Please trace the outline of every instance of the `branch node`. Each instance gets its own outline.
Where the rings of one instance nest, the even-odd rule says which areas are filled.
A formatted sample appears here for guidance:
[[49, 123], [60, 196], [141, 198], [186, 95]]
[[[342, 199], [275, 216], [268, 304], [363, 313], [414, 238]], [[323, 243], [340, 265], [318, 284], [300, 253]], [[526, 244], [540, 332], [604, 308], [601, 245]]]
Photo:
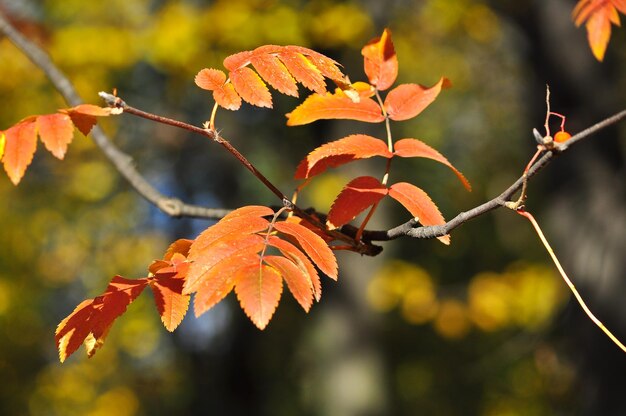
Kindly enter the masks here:
[[119, 97], [115, 95], [100, 91], [98, 94], [106, 103], [107, 105], [111, 107], [123, 109], [126, 105], [126, 103]]
[[182, 212], [183, 204], [179, 199], [173, 198], [168, 198], [160, 200], [157, 204], [158, 208], [170, 216], [177, 218], [182, 216]]

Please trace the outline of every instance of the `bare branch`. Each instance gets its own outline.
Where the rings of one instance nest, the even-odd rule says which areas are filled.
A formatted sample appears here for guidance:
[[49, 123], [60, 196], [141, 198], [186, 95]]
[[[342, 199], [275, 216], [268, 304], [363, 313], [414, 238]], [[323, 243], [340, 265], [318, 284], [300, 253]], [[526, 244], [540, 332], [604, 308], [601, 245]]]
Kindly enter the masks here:
[[[130, 156], [119, 149], [113, 143], [99, 127], [95, 126], [91, 132], [91, 136], [93, 140], [120, 173], [139, 194], [167, 214], [173, 217], [191, 217], [213, 219], [219, 219], [226, 215], [230, 210], [208, 208], [184, 203], [178, 199], [165, 196], [150, 184], [136, 169]], [[69, 106], [76, 106], [84, 103], [70, 81], [56, 66], [45, 52], [37, 45], [29, 40], [11, 25], [4, 15], [0, 12], [0, 31], [26, 56], [39, 68], [43, 71], [52, 84], [63, 97]]]

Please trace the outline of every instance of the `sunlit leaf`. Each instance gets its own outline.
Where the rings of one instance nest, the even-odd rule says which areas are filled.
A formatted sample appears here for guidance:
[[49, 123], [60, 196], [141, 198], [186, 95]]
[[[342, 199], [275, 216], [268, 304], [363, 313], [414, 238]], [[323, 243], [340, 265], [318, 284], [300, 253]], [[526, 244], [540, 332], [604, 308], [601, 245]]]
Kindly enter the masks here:
[[365, 72], [371, 84], [377, 87], [378, 90], [386, 90], [395, 82], [398, 72], [398, 59], [392, 42], [390, 29], [385, 29], [381, 37], [375, 38], [362, 48], [361, 52], [364, 57], [364, 66]]
[[274, 223], [274, 226], [277, 230], [294, 238], [303, 250], [320, 270], [332, 279], [336, 280], [338, 271], [336, 259], [332, 251], [324, 240], [316, 234], [307, 228], [299, 224], [282, 221]]
[[319, 69], [309, 60], [303, 54], [285, 50], [278, 55], [280, 59], [295, 79], [307, 88], [319, 94], [323, 94], [326, 92], [326, 88], [323, 76]]
[[580, 0], [574, 9], [572, 15], [576, 25], [579, 26], [586, 21], [588, 41], [594, 55], [598, 61], [602, 61], [604, 57], [611, 35], [611, 23], [620, 26], [620, 20], [618, 11], [626, 14], [626, 0]]
[[389, 150], [385, 142], [371, 136], [360, 134], [355, 134], [343, 138], [323, 145], [315, 149], [301, 161], [296, 170], [295, 179], [303, 179], [311, 177], [321, 173], [330, 167], [336, 167], [350, 162], [357, 159], [369, 158], [375, 156], [380, 156], [389, 158], [393, 155]]
[[251, 63], [262, 78], [266, 80], [271, 86], [280, 92], [287, 95], [298, 97], [298, 88], [296, 82], [284, 64], [274, 55], [260, 55], [252, 58]]
[[428, 88], [417, 84], [401, 84], [389, 92], [384, 101], [384, 107], [390, 119], [397, 121], [410, 119], [416, 116], [421, 112], [436, 99], [442, 88], [449, 86], [449, 81], [445, 78], [441, 78], [439, 82], [432, 87]]
[[272, 108], [272, 97], [266, 85], [258, 74], [248, 67], [244, 67], [230, 73], [230, 79], [237, 93], [247, 102], [255, 106]]
[[[421, 189], [409, 183], [401, 182], [392, 185], [389, 189], [389, 196], [395, 199], [399, 202], [424, 226], [439, 225], [445, 224], [445, 220], [437, 207], [427, 194]], [[445, 244], [450, 244], [450, 235], [437, 238]]]
[[265, 256], [264, 261], [271, 266], [276, 269], [285, 280], [290, 291], [296, 300], [307, 313], [309, 311], [313, 301], [313, 288], [312, 283], [297, 265], [291, 260], [285, 257], [275, 256]]
[[182, 294], [184, 279], [167, 276], [157, 277], [149, 282], [153, 293], [158, 312], [165, 327], [169, 332], [174, 331], [182, 321], [188, 309], [190, 299], [189, 295]]
[[197, 86], [203, 89], [212, 91], [217, 89], [223, 86], [226, 81], [226, 75], [223, 71], [211, 68], [202, 69], [196, 76], [194, 80]]
[[334, 94], [327, 93], [323, 95], [317, 94], [312, 94], [296, 108], [292, 112], [287, 114], [287, 125], [292, 126], [307, 124], [320, 119], [349, 119], [373, 123], [381, 122], [385, 120], [378, 103], [370, 98], [361, 98], [357, 103], [338, 88]]
[[59, 111], [69, 115], [73, 123], [79, 131], [85, 135], [89, 134], [90, 131], [97, 122], [97, 117], [101, 117], [108, 116], [119, 113], [120, 110], [108, 108], [105, 108], [89, 104], [82, 104], [72, 108], [61, 110]]
[[439, 162], [449, 167], [457, 176], [467, 190], [471, 192], [471, 186], [469, 182], [460, 171], [459, 171], [442, 155], [434, 149], [421, 141], [416, 139], [409, 138], [407, 139], [402, 139], [394, 143], [394, 155], [402, 157], [419, 157], [428, 158]]
[[2, 160], [6, 172], [13, 184], [16, 185], [20, 182], [27, 168], [32, 161], [37, 145], [37, 134], [35, 120], [18, 123], [4, 132], [6, 142], [4, 148], [4, 154]]
[[275, 311], [279, 302], [282, 292], [282, 278], [277, 270], [265, 264], [253, 263], [240, 268], [236, 273], [235, 278], [235, 290], [238, 299], [242, 307], [246, 314], [258, 328], [262, 330], [266, 327]]
[[72, 142], [73, 136], [74, 126], [69, 116], [66, 114], [56, 113], [58, 114], [42, 115], [37, 117], [37, 127], [39, 135], [46, 148], [58, 159], [63, 159], [67, 150], [68, 145]]
[[369, 176], [363, 176], [355, 179], [348, 183], [336, 198], [328, 214], [328, 224], [330, 228], [337, 228], [349, 222], [366, 209], [379, 201], [388, 194], [388, 189], [376, 178]]
[[213, 91], [213, 96], [217, 104], [224, 108], [229, 110], [234, 111], [238, 110], [241, 106], [242, 102], [241, 98], [235, 89], [232, 83], [227, 83]]
[[313, 294], [316, 300], [319, 301], [321, 297], [321, 284], [319, 276], [314, 266], [306, 255], [295, 246], [292, 244], [275, 236], [270, 236], [268, 240], [269, 245], [279, 249], [283, 255], [293, 261], [295, 265], [299, 268], [309, 283], [313, 288]]
[[128, 305], [134, 301], [148, 284], [148, 279], [126, 279], [120, 276], [115, 276], [111, 281], [104, 294], [93, 299], [86, 300], [77, 306], [73, 312], [58, 325], [55, 335], [56, 344], [59, 351], [59, 356], [61, 363], [75, 351], [84, 341], [87, 348], [87, 353], [90, 358], [102, 346], [110, 328], [115, 320], [126, 311]]

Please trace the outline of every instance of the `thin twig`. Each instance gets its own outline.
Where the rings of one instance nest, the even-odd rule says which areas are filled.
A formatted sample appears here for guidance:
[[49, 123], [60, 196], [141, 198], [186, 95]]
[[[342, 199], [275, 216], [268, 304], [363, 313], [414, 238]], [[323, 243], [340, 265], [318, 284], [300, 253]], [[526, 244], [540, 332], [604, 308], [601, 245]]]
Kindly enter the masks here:
[[583, 310], [593, 323], [601, 329], [622, 351], [626, 352], [626, 346], [615, 337], [605, 326], [591, 311], [586, 304], [572, 282], [568, 277], [538, 224], [534, 218], [529, 212], [522, 210], [517, 210], [516, 212], [528, 219], [531, 223], [562, 277], [565, 282]]
[[[174, 217], [191, 217], [213, 219], [218, 219], [228, 214], [231, 210], [209, 208], [201, 206], [184, 203], [178, 199], [168, 197], [161, 193], [148, 182], [136, 169], [130, 156], [119, 149], [113, 143], [99, 127], [95, 126], [91, 133], [92, 139], [119, 172], [139, 194], [167, 214]], [[0, 31], [27, 57], [44, 73], [55, 88], [63, 97], [69, 106], [76, 106], [84, 103], [70, 81], [52, 61], [46, 53], [37, 45], [29, 40], [11, 25], [4, 15], [0, 12]]]

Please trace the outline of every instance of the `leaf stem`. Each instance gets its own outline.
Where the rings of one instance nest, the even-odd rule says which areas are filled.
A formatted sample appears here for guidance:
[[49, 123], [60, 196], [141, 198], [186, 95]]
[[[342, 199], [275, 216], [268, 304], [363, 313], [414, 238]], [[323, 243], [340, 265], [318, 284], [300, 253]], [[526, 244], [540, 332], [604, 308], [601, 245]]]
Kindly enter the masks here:
[[616, 338], [590, 310], [578, 292], [575, 286], [568, 277], [561, 265], [553, 250], [549, 244], [538, 224], [534, 218], [529, 212], [520, 209], [515, 211], [529, 220], [533, 226], [539, 237], [552, 259], [563, 279], [573, 294], [581, 307], [586, 314], [591, 320], [595, 324], [623, 351], [626, 352], [626, 346]]

